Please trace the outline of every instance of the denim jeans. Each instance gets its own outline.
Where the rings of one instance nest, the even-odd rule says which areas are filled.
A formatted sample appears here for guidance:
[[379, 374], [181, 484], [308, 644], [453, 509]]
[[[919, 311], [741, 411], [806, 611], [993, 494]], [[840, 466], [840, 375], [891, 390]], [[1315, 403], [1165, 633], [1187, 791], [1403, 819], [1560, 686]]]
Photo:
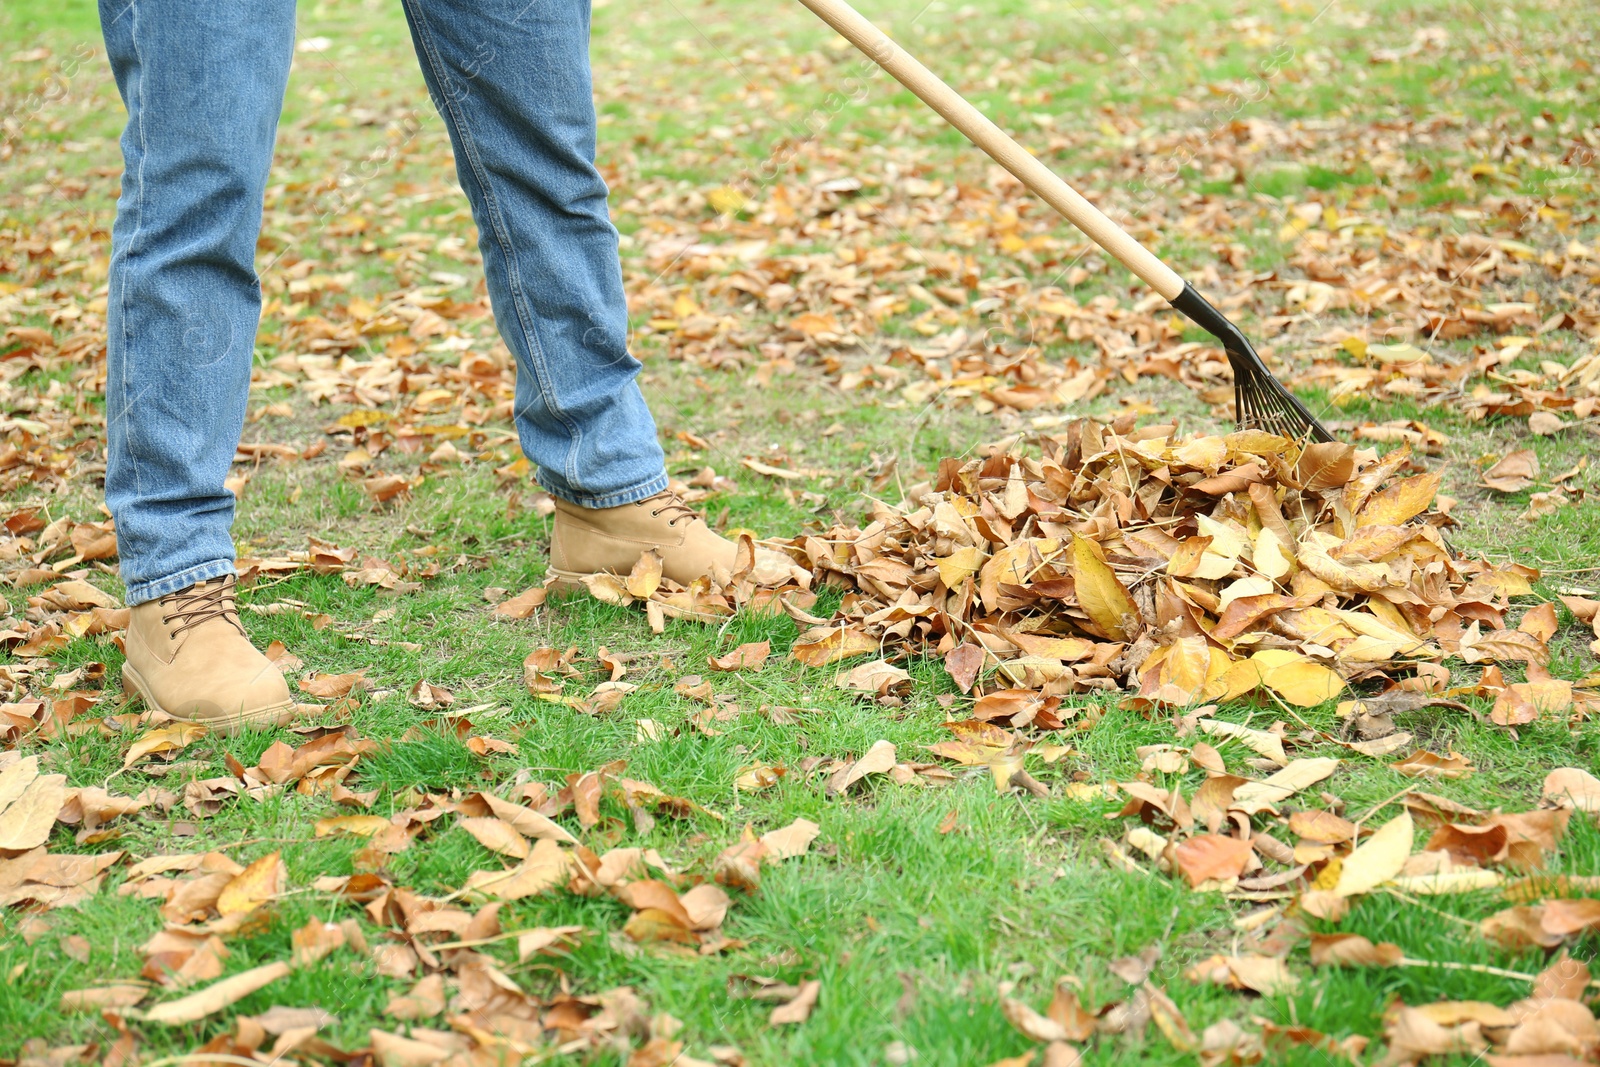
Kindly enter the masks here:
[[[135, 605], [233, 571], [233, 495], [223, 486], [245, 419], [261, 293], [254, 259], [275, 135], [294, 48], [294, 0], [100, 0], [102, 25], [110, 62], [129, 117], [121, 143], [126, 165], [112, 239], [108, 309], [106, 499], [115, 518], [127, 602]], [[424, 79], [451, 137], [459, 180], [472, 206], [495, 320], [517, 364], [515, 419], [522, 446], [549, 492], [585, 507], [610, 507], [648, 498], [668, 485], [654, 422], [635, 381], [641, 365], [627, 351], [627, 309], [606, 187], [594, 165], [596, 132], [588, 58], [589, 0], [403, 0]]]

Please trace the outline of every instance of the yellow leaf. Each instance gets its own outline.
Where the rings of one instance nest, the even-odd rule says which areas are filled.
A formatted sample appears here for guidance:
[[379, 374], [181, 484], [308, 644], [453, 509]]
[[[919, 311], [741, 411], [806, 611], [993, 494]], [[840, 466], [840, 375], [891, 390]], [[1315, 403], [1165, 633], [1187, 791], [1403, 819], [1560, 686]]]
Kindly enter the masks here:
[[196, 740], [205, 737], [208, 732], [206, 726], [196, 723], [175, 722], [169, 725], [148, 731], [135, 741], [125, 756], [123, 766], [127, 768], [152, 755], [178, 752]]
[[319, 838], [343, 833], [361, 837], [370, 837], [387, 829], [392, 825], [389, 819], [375, 815], [349, 815], [318, 819], [314, 824], [314, 835]]
[[1285, 649], [1267, 649], [1256, 653], [1250, 658], [1259, 667], [1262, 683], [1290, 703], [1304, 707], [1313, 707], [1333, 698], [1345, 688], [1345, 681], [1340, 675], [1300, 654]]
[[642, 554], [627, 578], [625, 584], [628, 594], [642, 600], [647, 600], [659, 587], [663, 573], [663, 559], [655, 549], [650, 549]]
[[286, 871], [279, 852], [275, 851], [257, 859], [238, 874], [222, 889], [217, 901], [218, 912], [224, 916], [249, 912], [278, 896], [282, 892]]
[[1414, 828], [1412, 817], [1408, 811], [1403, 811], [1399, 816], [1387, 823], [1344, 859], [1338, 881], [1333, 890], [1338, 896], [1351, 896], [1366, 893], [1400, 874], [1412, 851]]
[[947, 589], [957, 590], [966, 579], [977, 572], [983, 565], [987, 555], [979, 547], [967, 546], [958, 549], [949, 556], [937, 560], [936, 565], [942, 581]]
[[1432, 503], [1437, 493], [1443, 472], [1431, 472], [1402, 480], [1370, 498], [1355, 518], [1356, 528], [1372, 525], [1400, 525], [1426, 510]]
[[1071, 568], [1075, 582], [1076, 594], [1080, 605], [1093, 623], [1108, 637], [1131, 640], [1140, 620], [1138, 610], [1127, 590], [1086, 539], [1077, 534], [1073, 535]]
[[729, 186], [721, 186], [707, 194], [707, 204], [714, 211], [721, 215], [736, 213], [744, 208], [749, 203], [749, 198], [743, 193]]
[[807, 666], [820, 667], [846, 658], [878, 651], [879, 642], [856, 627], [820, 627], [806, 633], [792, 646], [791, 653], [794, 659]]

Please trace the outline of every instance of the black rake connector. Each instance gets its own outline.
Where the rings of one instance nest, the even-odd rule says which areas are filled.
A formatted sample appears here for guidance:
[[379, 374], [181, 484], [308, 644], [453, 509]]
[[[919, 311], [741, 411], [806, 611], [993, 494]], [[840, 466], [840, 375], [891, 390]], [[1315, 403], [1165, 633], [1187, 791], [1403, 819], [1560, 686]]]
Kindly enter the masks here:
[[1218, 339], [1225, 349], [1235, 379], [1236, 421], [1241, 428], [1260, 429], [1294, 439], [1308, 439], [1315, 442], [1330, 442], [1335, 438], [1270, 371], [1243, 333], [1189, 284], [1185, 283], [1183, 291], [1168, 302], [1177, 310]]

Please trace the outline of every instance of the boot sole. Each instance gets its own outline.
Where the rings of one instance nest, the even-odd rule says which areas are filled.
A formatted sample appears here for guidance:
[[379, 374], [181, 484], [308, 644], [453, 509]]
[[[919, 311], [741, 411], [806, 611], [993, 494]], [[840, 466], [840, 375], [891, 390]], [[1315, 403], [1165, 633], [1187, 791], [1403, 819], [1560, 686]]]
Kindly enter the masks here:
[[163, 707], [151, 695], [148, 687], [131, 664], [124, 662], [121, 671], [122, 684], [126, 697], [140, 699], [151, 711], [158, 711], [176, 721], [206, 726], [212, 732], [230, 736], [245, 730], [270, 729], [288, 724], [294, 716], [295, 706], [291, 703], [280, 706], [274, 706], [236, 715], [213, 718], [204, 718], [180, 714]]
[[549, 599], [564, 599], [578, 595], [587, 595], [589, 591], [584, 579], [596, 575], [570, 572], [549, 567], [546, 574], [545, 587]]

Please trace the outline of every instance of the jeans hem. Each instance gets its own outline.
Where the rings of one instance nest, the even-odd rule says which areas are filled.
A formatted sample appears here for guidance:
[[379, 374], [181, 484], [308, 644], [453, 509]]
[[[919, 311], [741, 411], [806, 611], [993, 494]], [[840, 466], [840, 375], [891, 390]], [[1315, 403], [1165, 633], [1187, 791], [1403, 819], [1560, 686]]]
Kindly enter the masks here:
[[667, 473], [663, 471], [645, 482], [630, 488], [599, 496], [586, 493], [575, 493], [562, 487], [549, 485], [546, 480], [540, 478], [540, 486], [556, 497], [586, 509], [606, 509], [625, 505], [651, 498], [666, 490], [669, 485]]
[[130, 607], [145, 603], [182, 590], [196, 583], [236, 573], [232, 560], [222, 559], [193, 566], [173, 575], [159, 579], [139, 582], [126, 587], [125, 603]]

